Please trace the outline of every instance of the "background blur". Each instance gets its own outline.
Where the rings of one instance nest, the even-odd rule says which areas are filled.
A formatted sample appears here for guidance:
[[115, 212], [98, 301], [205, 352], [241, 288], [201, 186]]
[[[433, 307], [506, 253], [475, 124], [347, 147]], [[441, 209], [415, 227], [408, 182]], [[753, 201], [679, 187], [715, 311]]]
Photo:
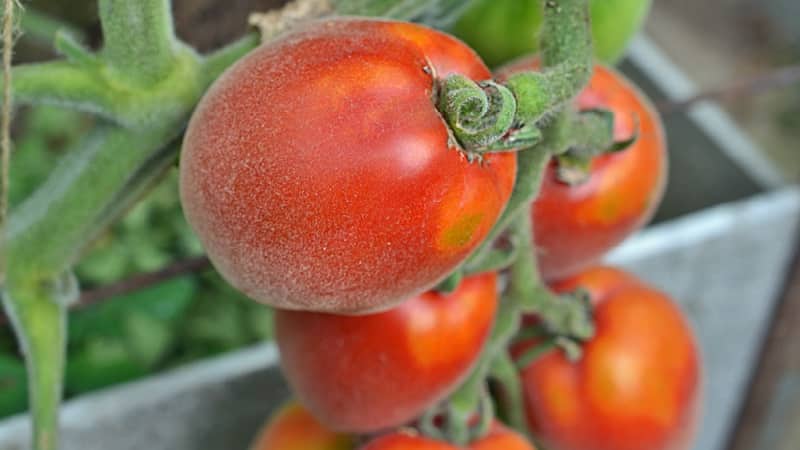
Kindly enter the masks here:
[[[723, 83], [751, 76], [788, 65], [800, 65], [800, 0], [708, 0], [701, 3], [690, 0], [655, 0], [644, 30], [678, 66], [686, 72], [701, 88], [714, 88]], [[721, 101], [722, 105], [750, 135], [776, 164], [789, 180], [800, 181], [800, 87], [796, 82], [793, 88], [768, 90], [756, 95], [733, 92]]]
[[[201, 275], [185, 277], [73, 312], [70, 323], [69, 362], [65, 389], [69, 397], [268, 339], [271, 334], [269, 310], [241, 296], [210, 271]], [[644, 32], [702, 91], [719, 87], [782, 67], [800, 64], [800, 0], [655, 0]], [[177, 196], [175, 171], [99, 241], [77, 270], [84, 289], [110, 284], [133, 274], [160, 269], [171, 262], [202, 254], [202, 249], [184, 221]], [[800, 87], [797, 83], [787, 88], [758, 90], [731, 89], [719, 102], [788, 183], [800, 180]], [[11, 206], [26, 198], [57, 162], [59, 157], [90, 125], [90, 119], [78, 114], [42, 107], [20, 109], [14, 129], [16, 146], [12, 159]], [[34, 0], [22, 2], [28, 9], [22, 24], [25, 31], [17, 46], [17, 63], [54, 58], [50, 48], [52, 34], [59, 26], [68, 26], [96, 47], [101, 41], [94, 0]], [[244, 33], [247, 13], [279, 6], [282, 0], [173, 0], [178, 34], [201, 50], [211, 50]], [[710, 176], [701, 196], [696, 188], [674, 183], [657, 220], [664, 220], [723, 201], [742, 198], [762, 189], [733, 167], [718, 181]], [[26, 396], [24, 369], [8, 326], [0, 323], [0, 417], [23, 410]], [[800, 430], [800, 402], [786, 406], [781, 414], [792, 418]], [[676, 159], [672, 169], [690, 174], [696, 159]], [[682, 130], [681, 116], [667, 119], [675, 130]], [[687, 136], [670, 135], [672, 145], [681, 146]], [[757, 406], [749, 405], [753, 424], [759, 420]], [[667, 99], [655, 97], [654, 103], [664, 105]], [[800, 312], [792, 326], [800, 328]], [[692, 154], [671, 148], [686, 158]]]

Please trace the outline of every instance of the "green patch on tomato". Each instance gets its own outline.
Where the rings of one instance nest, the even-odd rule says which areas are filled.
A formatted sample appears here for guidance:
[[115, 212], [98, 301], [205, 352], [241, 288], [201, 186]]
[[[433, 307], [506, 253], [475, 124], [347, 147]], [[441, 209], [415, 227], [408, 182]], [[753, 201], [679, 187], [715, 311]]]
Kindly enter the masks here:
[[466, 214], [458, 219], [456, 223], [444, 229], [440, 236], [439, 243], [441, 248], [452, 249], [460, 249], [469, 243], [473, 238], [484, 217], [484, 213]]

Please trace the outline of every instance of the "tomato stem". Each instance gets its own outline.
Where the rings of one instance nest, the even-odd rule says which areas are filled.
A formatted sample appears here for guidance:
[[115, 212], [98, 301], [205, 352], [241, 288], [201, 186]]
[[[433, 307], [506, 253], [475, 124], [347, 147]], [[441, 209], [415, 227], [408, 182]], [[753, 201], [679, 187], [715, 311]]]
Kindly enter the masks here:
[[557, 152], [558, 169], [557, 174], [559, 180], [570, 185], [580, 184], [588, 179], [590, 167], [594, 157], [604, 153], [610, 153], [623, 150], [631, 145], [637, 138], [636, 134], [626, 140], [619, 142], [614, 142], [614, 115], [611, 111], [603, 110], [589, 110], [578, 112], [570, 109], [565, 112], [563, 120], [559, 121]]
[[563, 105], [576, 96], [589, 80], [592, 66], [592, 51], [588, 4], [588, 0], [545, 0], [544, 5], [544, 20], [542, 44], [543, 71], [518, 73], [507, 80], [504, 85], [491, 82], [476, 83], [460, 75], [454, 75], [440, 81], [439, 90], [440, 94], [439, 109], [459, 143], [469, 155], [493, 151], [509, 150], [531, 147], [538, 143], [541, 137], [537, 130], [541, 119], [561, 109]]
[[490, 373], [490, 377], [498, 383], [500, 387], [501, 393], [498, 399], [499, 406], [499, 412], [502, 418], [513, 428], [527, 436], [530, 437], [530, 431], [527, 425], [525, 414], [522, 386], [516, 366], [507, 352], [502, 352], [497, 354], [493, 360]]
[[551, 292], [540, 278], [533, 249], [532, 229], [533, 225], [529, 208], [517, 216], [510, 229], [513, 238], [518, 240], [520, 248], [528, 248], [532, 250], [520, 252], [516, 262], [511, 266], [509, 287], [506, 294], [521, 306], [523, 312], [537, 315], [540, 319], [544, 328], [554, 336], [584, 340], [589, 338], [595, 333], [591, 318], [591, 309], [587, 297], [578, 293], [572, 295], [558, 296]]
[[66, 341], [66, 306], [78, 298], [77, 283], [72, 274], [68, 273], [51, 279], [18, 283], [17, 280], [8, 279], [2, 293], [3, 302], [9, 317], [16, 331], [26, 363], [29, 376], [30, 408], [34, 422], [32, 449], [37, 450], [55, 450], [58, 445], [58, 407], [60, 403], [62, 391], [62, 374], [65, 363]]
[[114, 71], [117, 77], [141, 84], [152, 84], [162, 79], [173, 69], [178, 42], [175, 36], [169, 0], [141, 0], [137, 2], [126, 0], [100, 0], [98, 4], [104, 41], [102, 52], [105, 61]]
[[[436, 405], [426, 413], [427, 418], [439, 413], [444, 413], [446, 421], [446, 434], [449, 440], [459, 445], [465, 445], [472, 440], [483, 435], [476, 432], [481, 430], [470, 427], [470, 422], [476, 413], [482, 418], [487, 414], [494, 414], [482, 405], [483, 396], [487, 395], [487, 379], [496, 356], [506, 352], [506, 347], [518, 330], [520, 325], [520, 312], [517, 304], [504, 300], [500, 304], [493, 326], [491, 334], [469, 376], [456, 391], [440, 405]], [[421, 430], [425, 432], [431, 427], [426, 427]], [[436, 438], [435, 432], [430, 436]]]
[[[508, 206], [484, 243], [462, 267], [481, 267], [493, 250], [497, 238], [506, 231], [516, 252], [509, 274], [509, 286], [502, 299], [491, 336], [469, 378], [451, 398], [449, 402], [462, 402], [475, 412], [478, 389], [485, 389], [487, 375], [498, 382], [505, 396], [501, 411], [510, 424], [522, 433], [528, 434], [519, 378], [516, 367], [508, 354], [508, 346], [519, 330], [523, 314], [537, 314], [549, 335], [556, 339], [584, 340], [593, 334], [590, 307], [583, 296], [558, 297], [549, 290], [539, 275], [534, 248], [531, 204], [539, 192], [543, 176], [551, 156], [563, 153], [572, 146], [595, 146], [599, 140], [604, 145], [613, 138], [613, 128], [603, 115], [580, 115], [563, 107], [587, 84], [591, 71], [591, 45], [587, 0], [546, 0], [545, 5], [545, 20], [542, 43], [544, 68], [542, 72], [528, 72], [511, 77], [505, 85], [513, 95], [511, 99], [501, 90], [494, 96], [483, 86], [464, 79], [448, 78], [442, 85], [440, 110], [462, 145], [469, 151], [495, 150], [515, 141], [527, 143], [531, 148], [519, 153], [517, 179]], [[506, 128], [508, 111], [515, 111], [511, 127]], [[548, 115], [552, 120], [540, 121]]]

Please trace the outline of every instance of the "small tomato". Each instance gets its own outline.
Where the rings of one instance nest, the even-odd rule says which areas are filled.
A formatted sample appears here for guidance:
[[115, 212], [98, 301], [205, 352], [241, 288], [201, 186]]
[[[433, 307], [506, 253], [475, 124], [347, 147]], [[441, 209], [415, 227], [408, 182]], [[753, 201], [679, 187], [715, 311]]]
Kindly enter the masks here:
[[[457, 450], [461, 448], [448, 443], [435, 440], [407, 432], [400, 431], [375, 439], [360, 450]], [[470, 450], [537, 450], [534, 446], [519, 434], [495, 422], [487, 435], [473, 442], [466, 448]]]
[[349, 436], [331, 431], [318, 422], [309, 412], [296, 402], [289, 402], [273, 415], [251, 446], [249, 450], [353, 450], [355, 446], [354, 439]]
[[299, 400], [324, 423], [334, 430], [363, 433], [382, 430], [405, 424], [451, 392], [475, 363], [489, 334], [497, 305], [497, 276], [494, 272], [466, 278], [454, 292], [447, 294], [428, 292], [408, 300], [392, 310], [376, 314], [359, 316], [343, 316], [318, 313], [280, 310], [275, 313], [276, 338], [280, 351], [282, 369]]
[[[522, 371], [521, 376], [530, 428], [546, 448], [553, 450], [686, 450], [690, 448], [699, 408], [701, 372], [697, 346], [691, 328], [681, 312], [666, 295], [652, 288], [625, 272], [607, 267], [596, 267], [553, 286], [555, 292], [568, 292], [580, 287], [589, 292], [593, 303], [596, 335], [584, 345], [581, 360], [572, 363], [561, 351], [553, 351], [537, 359]], [[534, 344], [526, 343], [513, 350], [518, 353]]]
[[[619, 73], [598, 64], [588, 85], [575, 100], [578, 109], [606, 109], [614, 114], [614, 136], [617, 141], [627, 140], [636, 135], [636, 141], [624, 150], [599, 156], [592, 159], [587, 180], [573, 186], [558, 179], [556, 161], [552, 161], [544, 177], [540, 193], [532, 207], [533, 230], [540, 272], [547, 279], [555, 279], [571, 275], [599, 260], [604, 254], [646, 223], [653, 215], [663, 196], [667, 175], [667, 156], [665, 134], [659, 117], [645, 97]], [[526, 58], [500, 70], [498, 77], [504, 79], [517, 72], [536, 69], [538, 65], [536, 58]]]

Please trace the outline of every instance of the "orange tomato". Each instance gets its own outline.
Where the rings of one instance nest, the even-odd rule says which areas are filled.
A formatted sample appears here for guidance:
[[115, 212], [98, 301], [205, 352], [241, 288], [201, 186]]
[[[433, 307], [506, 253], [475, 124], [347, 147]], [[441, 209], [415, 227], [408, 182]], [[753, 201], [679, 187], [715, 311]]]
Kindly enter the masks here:
[[[427, 438], [410, 432], [402, 432], [402, 431], [383, 436], [367, 444], [362, 450], [457, 450], [461, 448], [448, 443]], [[487, 435], [471, 443], [466, 449], [473, 450], [537, 450], [534, 446], [519, 434], [495, 422]]]
[[250, 450], [352, 450], [356, 447], [354, 440], [349, 436], [331, 431], [318, 422], [312, 415], [299, 404], [295, 402], [289, 402], [271, 417], [250, 448]]

